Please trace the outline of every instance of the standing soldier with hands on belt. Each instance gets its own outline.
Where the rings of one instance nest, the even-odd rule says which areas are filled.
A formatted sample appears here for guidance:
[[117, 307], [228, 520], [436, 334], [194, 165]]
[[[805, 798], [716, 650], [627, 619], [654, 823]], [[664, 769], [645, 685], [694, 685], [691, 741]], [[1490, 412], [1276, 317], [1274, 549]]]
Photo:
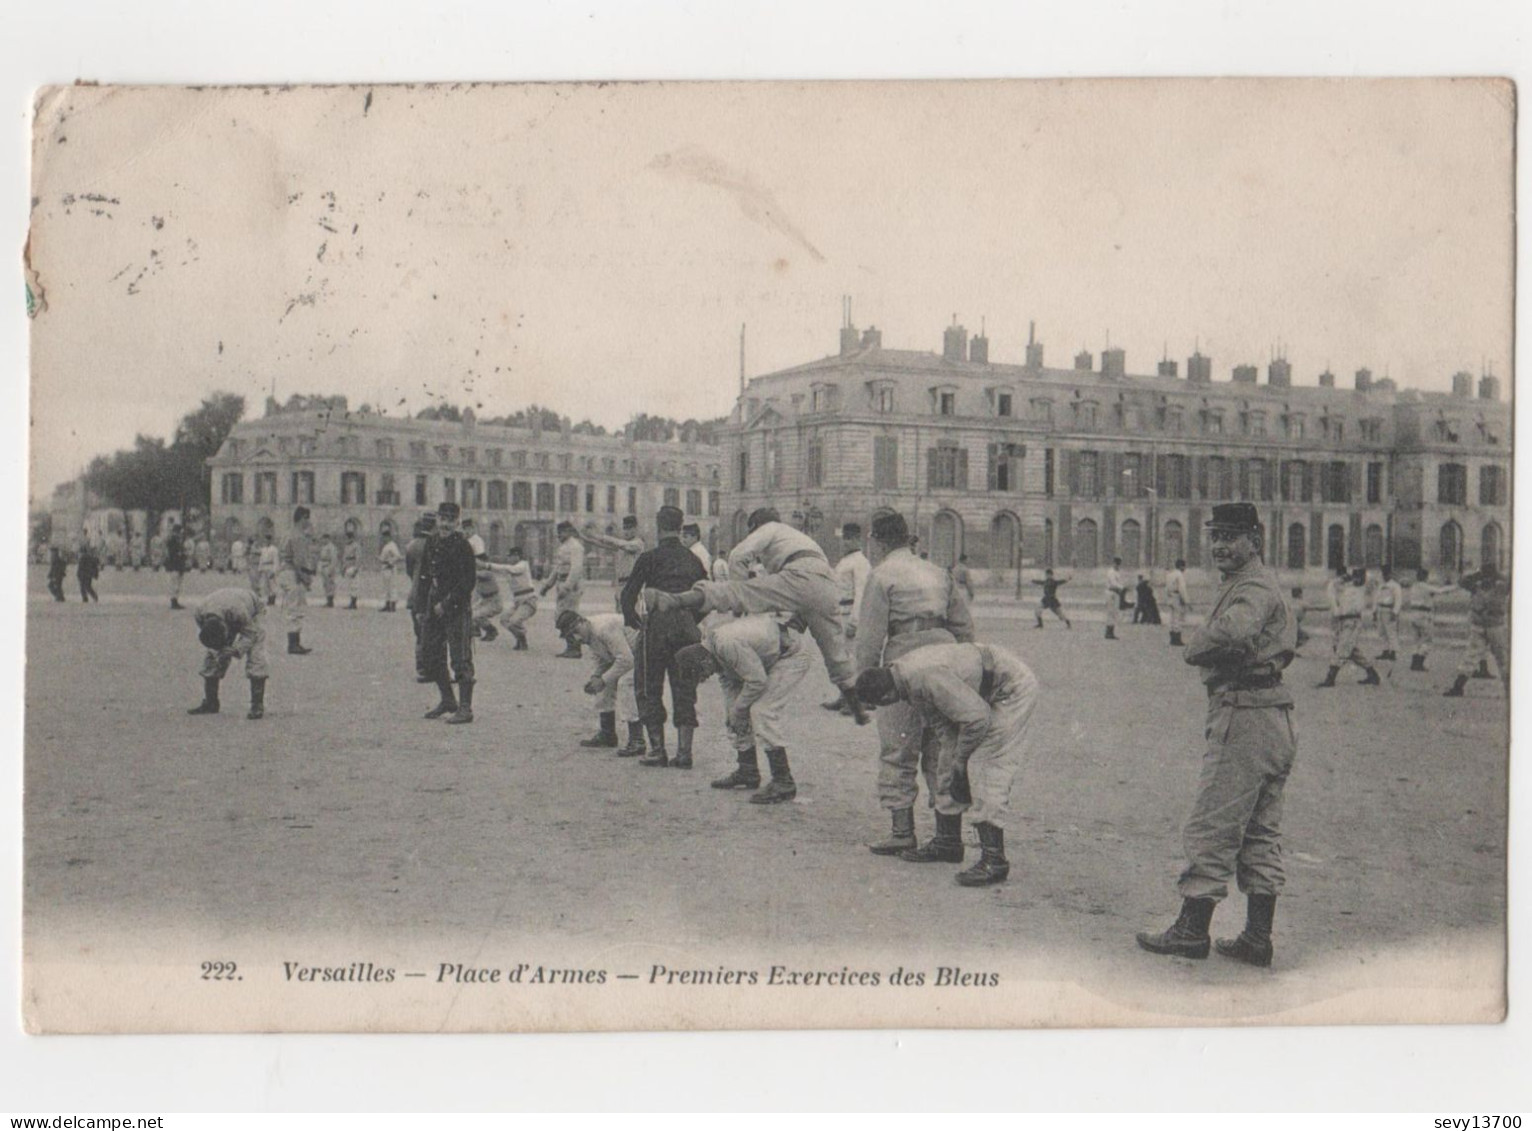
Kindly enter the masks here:
[[[906, 520], [896, 512], [875, 517], [871, 531], [876, 564], [864, 587], [854, 661], [859, 672], [889, 664], [925, 646], [973, 641], [973, 629], [968, 606], [951, 573], [915, 555]], [[920, 771], [925, 770], [930, 803], [935, 806], [937, 752], [919, 715], [908, 702], [898, 701], [875, 713], [879, 742], [878, 794], [882, 806], [892, 814], [892, 832], [888, 839], [869, 845], [875, 855], [914, 855], [912, 862], [962, 859], [960, 823], [937, 811], [937, 837], [925, 848], [917, 848], [914, 817]]]
[[[458, 528], [459, 505], [446, 500], [438, 506], [436, 532], [428, 542], [417, 583], [422, 599], [421, 645], [426, 677], [436, 683], [441, 695], [438, 705], [424, 714], [428, 720], [446, 716], [449, 724], [473, 723], [472, 703], [475, 674], [473, 658], [472, 603], [477, 580], [477, 569], [472, 547]], [[456, 679], [459, 694], [454, 697], [452, 676]]]
[[[843, 632], [848, 643], [855, 641], [864, 589], [872, 571], [871, 564], [862, 549], [862, 527], [856, 523], [846, 523], [842, 529], [842, 555], [835, 567], [836, 580], [839, 587], [839, 605]], [[822, 704], [825, 709], [849, 713], [843, 696]]]
[[[684, 594], [655, 593], [650, 610], [693, 609], [699, 618], [714, 609], [741, 615], [777, 612], [800, 616], [818, 645], [832, 682], [837, 686], [857, 723], [864, 726], [870, 721], [854, 690], [855, 671], [840, 623], [839, 589], [833, 572], [819, 544], [808, 535], [782, 522], [776, 508], [764, 507], [752, 512], [747, 521], [749, 533], [728, 555], [730, 581], [702, 581]], [[748, 564], [756, 560], [765, 570], [760, 577], [749, 577]]]
[[359, 585], [359, 577], [361, 566], [360, 546], [354, 531], [348, 530], [345, 536], [345, 542], [340, 552], [341, 575], [345, 580], [349, 602], [347, 608], [352, 611], [358, 609]]
[[1104, 638], [1114, 640], [1118, 639], [1115, 632], [1119, 619], [1120, 610], [1125, 602], [1128, 585], [1120, 570], [1122, 558], [1113, 558], [1113, 565], [1107, 570], [1105, 578], [1106, 608], [1106, 625]]
[[289, 654], [306, 655], [313, 650], [301, 644], [301, 632], [307, 601], [307, 594], [317, 569], [317, 551], [312, 534], [311, 512], [307, 506], [298, 506], [293, 513], [293, 528], [283, 541], [278, 555], [279, 567], [277, 578], [287, 632]]
[[383, 576], [385, 593], [385, 599], [381, 611], [386, 612], [396, 611], [395, 586], [395, 576], [399, 566], [403, 563], [404, 558], [391, 531], [384, 535], [384, 540], [378, 555], [378, 559]]
[[1231, 876], [1248, 896], [1246, 928], [1235, 940], [1217, 940], [1219, 954], [1256, 966], [1269, 966], [1272, 958], [1271, 934], [1276, 899], [1284, 883], [1279, 829], [1284, 789], [1296, 752], [1291, 693], [1281, 679], [1296, 646], [1296, 622], [1271, 570], [1262, 562], [1263, 534], [1255, 505], [1245, 503], [1215, 505], [1209, 527], [1210, 552], [1224, 582], [1204, 625], [1193, 633], [1183, 659], [1202, 670], [1208, 693], [1206, 740], [1198, 796], [1183, 835], [1188, 862], [1178, 881], [1183, 906], [1175, 923], [1162, 934], [1138, 933], [1138, 946], [1156, 954], [1204, 960], [1210, 952], [1209, 926], [1217, 903], [1227, 895]]

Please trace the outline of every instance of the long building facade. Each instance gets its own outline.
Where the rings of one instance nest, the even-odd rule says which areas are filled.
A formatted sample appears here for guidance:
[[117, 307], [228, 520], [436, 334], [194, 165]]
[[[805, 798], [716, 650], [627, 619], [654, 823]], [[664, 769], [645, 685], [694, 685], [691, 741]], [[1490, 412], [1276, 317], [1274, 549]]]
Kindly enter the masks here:
[[[237, 425], [209, 464], [211, 476], [211, 528], [219, 541], [286, 533], [295, 505], [309, 505], [317, 533], [356, 533], [367, 555], [375, 554], [385, 537], [407, 538], [417, 516], [447, 500], [457, 502], [477, 526], [493, 559], [517, 544], [536, 566], [550, 563], [556, 543], [555, 525], [566, 520], [581, 528], [615, 533], [626, 515], [638, 516], [652, 543], [654, 513], [662, 504], [679, 505], [711, 545], [721, 505], [721, 449], [690, 436], [668, 443], [573, 432], [566, 419], [560, 429], [518, 428], [478, 423], [469, 411], [462, 422], [402, 419], [332, 407], [285, 410], [268, 401], [266, 415]], [[611, 555], [599, 553], [587, 561], [595, 574], [612, 567]]]
[[1342, 565], [1459, 570], [1486, 560], [1507, 566], [1510, 518], [1511, 419], [1496, 377], [1456, 374], [1451, 395], [1406, 390], [1363, 369], [1342, 389], [1327, 371], [1312, 385], [1296, 385], [1287, 359], [1272, 360], [1263, 383], [1256, 365], [1235, 366], [1230, 379], [1214, 381], [1211, 359], [1196, 352], [1182, 375], [1176, 361], [1160, 361], [1153, 376], [1129, 375], [1123, 349], [1078, 354], [1070, 368], [1048, 367], [1038, 341], [1027, 342], [1024, 365], [991, 363], [988, 338], [969, 335], [955, 320], [944, 332], [942, 353], [885, 349], [878, 330], [843, 325], [837, 354], [748, 381], [724, 435], [726, 545], [741, 539], [749, 510], [767, 503], [789, 511], [834, 554], [839, 526], [891, 508], [906, 514], [932, 559], [950, 567], [963, 554], [976, 574], [996, 582], [1030, 568], [1101, 568], [1119, 556], [1127, 569], [1164, 568], [1181, 557], [1194, 567], [1209, 565], [1203, 525], [1217, 501], [1247, 500], [1257, 504], [1267, 531], [1267, 560], [1281, 570], [1320, 573]]

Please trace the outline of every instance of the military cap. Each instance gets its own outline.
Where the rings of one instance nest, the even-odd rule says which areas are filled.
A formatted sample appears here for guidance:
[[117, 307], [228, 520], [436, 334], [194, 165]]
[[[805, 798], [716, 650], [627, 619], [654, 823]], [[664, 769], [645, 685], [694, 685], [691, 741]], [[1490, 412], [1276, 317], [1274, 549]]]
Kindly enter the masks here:
[[849, 538], [861, 537], [862, 533], [862, 528], [860, 524], [855, 522], [848, 522], [843, 525], [841, 533], [842, 537]]
[[1247, 533], [1259, 533], [1261, 528], [1257, 509], [1252, 503], [1217, 503], [1212, 509], [1212, 516], [1205, 526], [1210, 529], [1222, 529]]
[[572, 631], [580, 619], [579, 614], [572, 610], [565, 610], [556, 617], [555, 624], [556, 630], [562, 635], [567, 635]]
[[705, 646], [699, 643], [685, 646], [673, 654], [677, 669], [688, 683], [701, 683], [717, 671], [717, 664], [715, 659]]
[[661, 507], [657, 513], [657, 525], [659, 530], [679, 532], [684, 521], [684, 513], [680, 508], [666, 505]]
[[437, 512], [439, 517], [443, 519], [455, 520], [461, 515], [461, 509], [457, 503], [450, 501], [443, 501], [438, 505]]
[[700, 539], [701, 533], [699, 524], [695, 523], [686, 523], [681, 529], [683, 534], [689, 534]]
[[638, 525], [638, 520], [636, 516], [629, 515], [622, 518], [622, 527], [627, 528], [632, 527], [636, 528]]
[[780, 514], [776, 508], [767, 506], [755, 509], [749, 516], [747, 522], [748, 530], [753, 531], [768, 523], [781, 521]]
[[905, 519], [901, 513], [893, 512], [880, 515], [873, 519], [871, 530], [873, 538], [880, 543], [892, 545], [904, 544], [909, 541], [909, 530]]

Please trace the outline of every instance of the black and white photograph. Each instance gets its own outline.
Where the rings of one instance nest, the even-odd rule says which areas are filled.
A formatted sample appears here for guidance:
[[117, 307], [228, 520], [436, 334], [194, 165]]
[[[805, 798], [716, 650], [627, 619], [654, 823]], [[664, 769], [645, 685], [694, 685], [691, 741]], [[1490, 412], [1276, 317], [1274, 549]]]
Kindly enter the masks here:
[[1506, 1017], [1516, 87], [1488, 78], [56, 85], [34, 95], [25, 285], [30, 353], [23, 797], [22, 1016], [33, 1034], [1492, 1025]]

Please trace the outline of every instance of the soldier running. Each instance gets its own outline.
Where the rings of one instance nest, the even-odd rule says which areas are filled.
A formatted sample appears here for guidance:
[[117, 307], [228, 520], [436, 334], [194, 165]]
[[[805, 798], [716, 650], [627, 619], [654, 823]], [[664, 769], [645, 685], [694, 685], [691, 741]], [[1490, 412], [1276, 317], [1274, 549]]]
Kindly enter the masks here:
[[1183, 905], [1175, 924], [1161, 934], [1138, 933], [1138, 946], [1155, 954], [1203, 960], [1210, 952], [1209, 925], [1218, 901], [1227, 895], [1232, 875], [1248, 900], [1246, 927], [1236, 939], [1217, 941], [1217, 951], [1227, 957], [1256, 966], [1271, 965], [1271, 934], [1276, 898], [1284, 883], [1279, 830], [1283, 792], [1296, 752], [1292, 715], [1293, 697], [1281, 678], [1296, 644], [1296, 623], [1272, 573], [1262, 559], [1263, 533], [1254, 504], [1215, 504], [1208, 527], [1211, 555], [1224, 583], [1205, 624], [1193, 633], [1183, 659], [1202, 670], [1208, 693], [1206, 740], [1197, 800], [1183, 834], [1188, 863], [1178, 883]]
[[204, 684], [203, 702], [187, 712], [191, 715], [217, 714], [220, 709], [219, 686], [234, 658], [243, 658], [250, 685], [250, 708], [246, 719], [257, 720], [264, 716], [264, 694], [269, 671], [265, 645], [264, 601], [249, 588], [232, 587], [215, 591], [202, 600], [194, 612], [199, 640], [206, 650], [200, 671]]
[[1462, 584], [1470, 593], [1469, 634], [1464, 656], [1459, 666], [1454, 684], [1444, 693], [1444, 697], [1462, 697], [1467, 682], [1493, 655], [1508, 696], [1509, 692], [1509, 673], [1507, 627], [1508, 586], [1493, 564], [1487, 562], [1476, 575], [1464, 578]]
[[[833, 683], [839, 688], [859, 726], [871, 721], [854, 692], [854, 668], [839, 621], [839, 592], [834, 575], [821, 548], [810, 536], [784, 523], [775, 508], [763, 507], [752, 513], [747, 521], [749, 533], [728, 555], [730, 577], [743, 579], [724, 582], [701, 581], [688, 592], [677, 594], [657, 593], [651, 610], [678, 608], [695, 610], [699, 617], [714, 609], [741, 614], [777, 612], [801, 616], [819, 648]], [[761, 577], [748, 578], [746, 565], [754, 559], [766, 570]]]

